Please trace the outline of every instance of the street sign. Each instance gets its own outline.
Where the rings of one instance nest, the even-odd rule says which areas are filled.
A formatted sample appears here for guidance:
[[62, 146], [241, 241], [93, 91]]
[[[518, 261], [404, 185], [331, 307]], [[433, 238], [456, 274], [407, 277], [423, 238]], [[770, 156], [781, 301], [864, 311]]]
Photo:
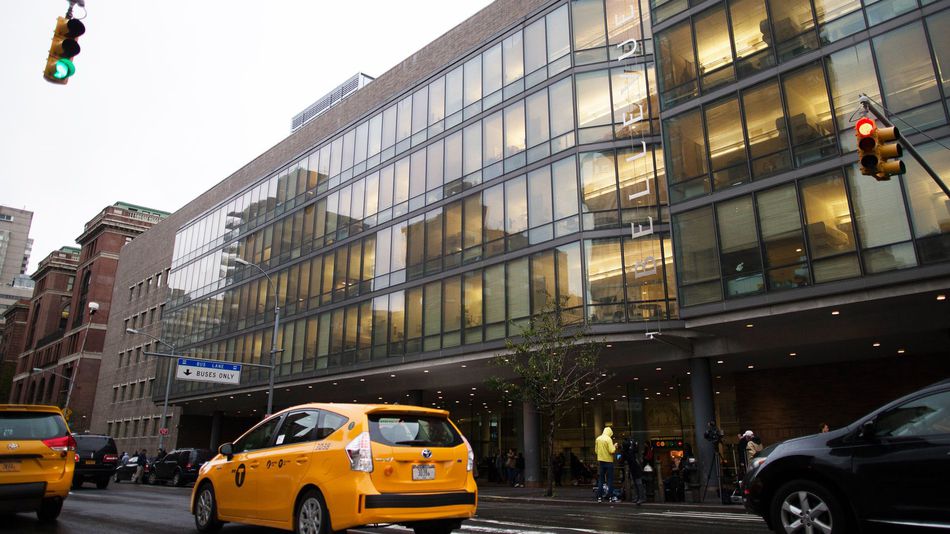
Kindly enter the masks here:
[[195, 359], [178, 358], [176, 374], [176, 378], [184, 380], [231, 384], [238, 385], [240, 380], [242, 365], [225, 362]]
[[169, 429], [167, 428], [161, 428], [159, 432], [161, 436], [167, 436], [169, 433]]

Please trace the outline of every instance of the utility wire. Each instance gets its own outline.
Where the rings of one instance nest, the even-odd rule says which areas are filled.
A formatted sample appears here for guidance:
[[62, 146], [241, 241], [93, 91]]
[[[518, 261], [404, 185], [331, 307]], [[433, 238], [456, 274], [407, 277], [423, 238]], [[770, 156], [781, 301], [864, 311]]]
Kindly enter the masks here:
[[875, 101], [869, 97], [867, 97], [869, 101], [877, 105], [891, 117], [905, 124], [911, 129], [947, 150], [950, 150], [950, 148], [946, 145], [917, 128], [907, 121], [901, 118], [896, 114], [887, 109], [883, 104]]

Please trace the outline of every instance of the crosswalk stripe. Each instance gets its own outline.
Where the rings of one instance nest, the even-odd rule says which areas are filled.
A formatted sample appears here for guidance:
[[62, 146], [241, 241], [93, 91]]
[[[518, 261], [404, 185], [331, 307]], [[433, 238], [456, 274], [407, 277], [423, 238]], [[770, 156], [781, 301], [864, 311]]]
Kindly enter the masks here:
[[644, 512], [637, 515], [645, 515], [663, 517], [685, 517], [692, 518], [715, 519], [734, 521], [759, 522], [763, 520], [756, 516], [744, 514], [739, 514], [719, 512], [682, 512], [667, 511], [663, 512]]

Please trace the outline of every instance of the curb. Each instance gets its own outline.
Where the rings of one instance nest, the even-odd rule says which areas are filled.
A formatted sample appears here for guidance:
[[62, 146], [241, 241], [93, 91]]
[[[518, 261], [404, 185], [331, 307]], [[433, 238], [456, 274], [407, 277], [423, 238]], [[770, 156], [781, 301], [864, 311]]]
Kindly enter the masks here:
[[589, 505], [595, 507], [602, 507], [606, 504], [612, 506], [620, 506], [645, 509], [691, 509], [708, 510], [722, 512], [747, 513], [746, 509], [740, 505], [728, 505], [693, 503], [644, 503], [638, 506], [628, 502], [600, 503], [587, 499], [578, 499], [537, 496], [508, 496], [487, 494], [480, 492], [478, 497], [479, 501], [514, 502], [529, 503]]

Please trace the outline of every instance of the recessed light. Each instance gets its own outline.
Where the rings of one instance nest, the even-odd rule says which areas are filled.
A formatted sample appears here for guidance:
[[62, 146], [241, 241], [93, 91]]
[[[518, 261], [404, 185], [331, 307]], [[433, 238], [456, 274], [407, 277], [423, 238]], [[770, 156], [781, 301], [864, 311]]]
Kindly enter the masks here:
[[658, 371], [662, 371], [662, 367], [656, 367], [656, 369], [654, 370]]
[[939, 301], [945, 301], [947, 297], [946, 296], [945, 294], [940, 294], [936, 296], [936, 300]]
[[337, 386], [338, 384], [337, 382], [333, 382], [332, 385]]
[[470, 388], [474, 391], [475, 391], [478, 389], [475, 387]]
[[429, 370], [425, 369], [427, 370], [422, 371], [425, 373], [429, 373]]
[[638, 377], [634, 377], [633, 379], [634, 381], [638, 381], [639, 379]]
[[754, 369], [754, 365], [750, 364], [746, 367], [749, 369]]
[[365, 382], [365, 378], [360, 378], [360, 382]]
[[789, 355], [790, 356], [792, 357], [797, 356], [797, 352], [790, 352]]
[[903, 349], [898, 349], [897, 353], [900, 354], [904, 354], [905, 352], [905, 350]]
[[880, 342], [876, 342], [871, 345], [874, 347], [880, 347], [881, 345], [881, 343]]
[[840, 311], [836, 310], [835, 310], [831, 312], [831, 315], [836, 316], [840, 314]]
[[718, 395], [721, 393], [718, 391], [716, 391], [715, 394]]
[[745, 325], [746, 328], [753, 328], [754, 326], [754, 324], [750, 323]]
[[230, 399], [234, 399], [234, 396], [229, 396]]
[[468, 366], [464, 364], [461, 365], [462, 368], [466, 368]]
[[717, 364], [723, 364], [724, 362], [724, 360], [717, 360]]
[[396, 376], [395, 374], [391, 374], [390, 376], [391, 378], [395, 378]]
[[606, 344], [607, 349], [608, 348], [612, 348], [613, 345], [611, 344]]

